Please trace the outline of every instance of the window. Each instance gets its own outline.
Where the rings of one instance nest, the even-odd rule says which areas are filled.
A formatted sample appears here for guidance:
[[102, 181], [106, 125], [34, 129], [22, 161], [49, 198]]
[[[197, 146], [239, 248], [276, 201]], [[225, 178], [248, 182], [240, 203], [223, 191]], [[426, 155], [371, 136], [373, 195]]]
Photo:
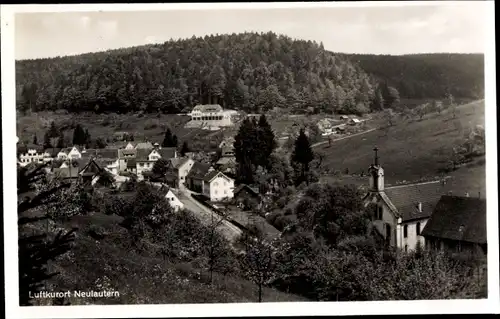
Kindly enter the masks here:
[[403, 230], [403, 234], [404, 232], [403, 237], [406, 238], [407, 238], [408, 234], [408, 225], [404, 225]]
[[227, 195], [227, 192], [228, 191], [224, 190], [224, 195]]
[[218, 193], [216, 189], [214, 192], [215, 195], [218, 195], [216, 194]]
[[382, 206], [378, 206], [377, 209], [377, 218], [378, 220], [382, 220], [383, 218], [383, 210]]
[[416, 235], [419, 236], [421, 232], [421, 228], [420, 230], [421, 226], [419, 221], [416, 225]]
[[213, 186], [214, 184], [214, 186], [218, 186], [218, 182], [214, 182]]
[[404, 248], [405, 252], [409, 251], [408, 250], [408, 245], [405, 245]]

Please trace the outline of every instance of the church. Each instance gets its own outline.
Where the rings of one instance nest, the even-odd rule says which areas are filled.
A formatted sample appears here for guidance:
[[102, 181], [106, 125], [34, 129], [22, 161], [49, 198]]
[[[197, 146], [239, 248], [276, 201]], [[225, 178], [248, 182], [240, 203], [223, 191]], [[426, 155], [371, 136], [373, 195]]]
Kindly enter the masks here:
[[380, 235], [382, 235], [390, 246], [396, 247], [406, 251], [415, 249], [419, 241], [423, 248], [425, 244], [425, 240], [422, 234], [423, 230], [441, 196], [446, 194], [446, 181], [436, 181], [394, 186], [390, 187], [385, 187], [384, 182], [384, 170], [379, 163], [378, 152], [378, 148], [374, 149], [375, 155], [374, 162], [369, 168], [369, 188], [367, 193], [363, 199], [365, 205], [372, 203], [376, 205], [376, 211], [373, 225]]

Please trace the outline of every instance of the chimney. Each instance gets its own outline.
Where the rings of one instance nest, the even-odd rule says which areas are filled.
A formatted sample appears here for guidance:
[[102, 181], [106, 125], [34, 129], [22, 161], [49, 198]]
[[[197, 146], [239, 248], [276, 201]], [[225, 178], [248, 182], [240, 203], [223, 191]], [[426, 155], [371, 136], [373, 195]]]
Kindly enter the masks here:
[[418, 211], [421, 212], [422, 212], [422, 204], [420, 201], [418, 204]]
[[478, 197], [480, 200], [481, 196], [481, 192], [478, 192]]
[[453, 192], [452, 191], [448, 191], [448, 195], [451, 196], [453, 195]]
[[469, 193], [467, 191], [465, 194], [465, 197], [469, 197]]
[[374, 164], [376, 166], [378, 166], [378, 148], [376, 147], [373, 149], [375, 153]]

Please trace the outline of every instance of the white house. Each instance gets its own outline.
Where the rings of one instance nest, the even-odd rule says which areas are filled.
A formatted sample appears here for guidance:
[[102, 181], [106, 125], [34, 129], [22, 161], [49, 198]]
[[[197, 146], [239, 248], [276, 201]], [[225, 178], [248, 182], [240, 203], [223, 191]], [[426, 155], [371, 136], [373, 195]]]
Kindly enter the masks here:
[[436, 181], [403, 185], [389, 187], [385, 187], [384, 182], [384, 170], [378, 162], [377, 149], [375, 149], [375, 162], [369, 167], [369, 188], [368, 192], [364, 198], [365, 205], [372, 203], [376, 205], [376, 211], [372, 224], [379, 234], [384, 237], [386, 241], [389, 245], [394, 246], [406, 251], [415, 249], [419, 241], [423, 248], [425, 241], [421, 233], [441, 196], [446, 193], [444, 181]]
[[25, 166], [29, 164], [30, 163], [45, 163], [44, 159], [46, 158], [46, 155], [42, 148], [38, 146], [28, 146], [25, 152], [20, 153], [19, 156], [19, 163], [21, 166]]
[[169, 203], [172, 208], [176, 211], [178, 211], [184, 208], [184, 205], [174, 193], [171, 189], [170, 189], [166, 195], [165, 197], [166, 199]]
[[136, 171], [137, 175], [142, 175], [143, 172], [147, 171], [151, 171], [154, 165], [154, 163], [160, 159], [168, 160], [172, 158], [177, 158], [177, 153], [176, 148], [160, 148], [151, 150], [139, 148], [135, 150], [135, 157], [134, 157], [136, 165]]
[[166, 174], [167, 179], [171, 181], [175, 181], [175, 187], [179, 188], [185, 185], [186, 181], [186, 178], [194, 164], [195, 163], [193, 159], [186, 157], [182, 158], [173, 158], [169, 159], [169, 163], [170, 167]]
[[227, 176], [221, 172], [214, 170], [212, 170], [204, 177], [203, 182], [203, 188], [202, 192], [206, 197], [210, 198], [210, 201], [219, 201], [227, 199], [230, 199], [234, 197], [234, 180]]
[[82, 156], [81, 152], [80, 152], [76, 146], [71, 147], [73, 148], [67, 148], [63, 149], [57, 154], [57, 158], [61, 160], [74, 159], [80, 159]]
[[226, 111], [218, 104], [211, 104], [207, 105], [199, 105], [195, 106], [189, 115], [191, 116], [191, 120], [188, 124], [189, 127], [199, 127], [203, 128], [218, 127], [224, 127], [233, 126], [232, 118], [234, 115], [234, 111]]

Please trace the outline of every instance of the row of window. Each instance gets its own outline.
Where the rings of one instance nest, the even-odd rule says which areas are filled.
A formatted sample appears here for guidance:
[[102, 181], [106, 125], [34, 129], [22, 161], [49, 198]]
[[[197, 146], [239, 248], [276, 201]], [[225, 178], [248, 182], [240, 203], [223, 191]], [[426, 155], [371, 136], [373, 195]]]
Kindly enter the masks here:
[[[419, 221], [416, 225], [416, 234], [418, 237], [421, 233], [421, 225]], [[406, 238], [408, 237], [408, 225], [404, 225], [403, 230], [403, 237]]]
[[223, 118], [223, 116], [209, 116], [207, 117], [193, 117], [192, 120], [195, 121], [201, 121], [218, 120], [222, 120]]

